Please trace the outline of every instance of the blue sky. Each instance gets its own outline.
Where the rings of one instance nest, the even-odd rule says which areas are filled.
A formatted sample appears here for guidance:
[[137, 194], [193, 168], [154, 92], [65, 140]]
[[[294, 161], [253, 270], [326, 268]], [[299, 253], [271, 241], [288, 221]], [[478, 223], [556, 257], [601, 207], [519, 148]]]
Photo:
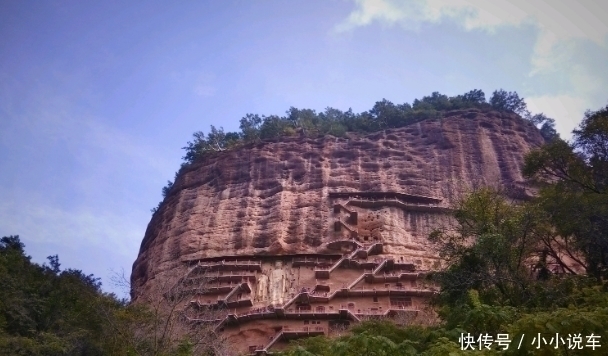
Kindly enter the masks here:
[[208, 131], [210, 124], [236, 131], [239, 119], [247, 113], [282, 114], [291, 106], [321, 110], [328, 106], [358, 112], [369, 109], [383, 97], [396, 103], [409, 102], [435, 91], [451, 96], [482, 88], [488, 97], [498, 88], [520, 93], [533, 113], [543, 112], [556, 120], [561, 137], [568, 137], [587, 109], [596, 110], [608, 104], [608, 48], [608, 3], [597, 1], [513, 1], [459, 0], [195, 1], [188, 2], [150, 1], [29, 1], [9, 0], [0, 2], [0, 232], [0, 236], [19, 234], [33, 260], [42, 263], [48, 255], [58, 254], [63, 267], [77, 268], [102, 278], [106, 290], [119, 292], [108, 284], [111, 270], [130, 272], [153, 208], [161, 198], [161, 188], [180, 166], [183, 147], [195, 130]]

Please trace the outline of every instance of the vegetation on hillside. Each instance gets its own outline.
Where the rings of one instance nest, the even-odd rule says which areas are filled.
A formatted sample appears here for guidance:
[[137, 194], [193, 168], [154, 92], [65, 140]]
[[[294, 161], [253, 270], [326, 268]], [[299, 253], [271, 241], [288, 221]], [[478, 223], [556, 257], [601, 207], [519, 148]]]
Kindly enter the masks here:
[[[286, 111], [286, 116], [249, 114], [240, 119], [240, 132], [224, 132], [223, 127], [217, 128], [211, 124], [209, 133], [198, 131], [193, 134], [193, 139], [183, 148], [186, 152], [183, 157], [182, 169], [201, 159], [210, 153], [223, 151], [239, 147], [251, 143], [291, 136], [315, 137], [329, 135], [340, 137], [349, 132], [368, 133], [386, 129], [403, 127], [424, 120], [441, 118], [447, 111], [469, 109], [491, 110], [515, 113], [528, 120], [538, 127], [545, 140], [549, 141], [558, 136], [555, 126], [555, 120], [541, 113], [533, 115], [528, 111], [525, 101], [515, 92], [508, 92], [502, 89], [494, 91], [488, 102], [482, 90], [475, 89], [464, 94], [451, 97], [435, 92], [420, 99], [415, 99], [413, 103], [395, 104], [385, 99], [376, 103], [372, 109], [359, 113], [353, 113], [351, 109], [344, 111], [329, 107], [319, 113], [311, 109], [299, 109], [292, 107]], [[162, 190], [163, 199], [167, 195], [173, 184], [172, 180]], [[150, 211], [154, 214], [159, 208], [162, 201]], [[177, 171], [175, 177], [179, 176]]]
[[525, 101], [515, 92], [508, 92], [502, 89], [493, 92], [489, 102], [485, 100], [485, 94], [482, 90], [476, 89], [464, 94], [451, 97], [435, 92], [428, 96], [414, 100], [412, 104], [406, 103], [396, 105], [385, 99], [376, 103], [371, 110], [356, 114], [351, 109], [344, 111], [329, 107], [318, 113], [314, 110], [290, 107], [285, 116], [249, 114], [240, 119], [240, 132], [224, 132], [223, 128], [212, 127], [206, 135], [201, 131], [195, 132], [192, 140], [187, 143], [185, 156], [183, 158], [187, 165], [203, 157], [206, 153], [223, 151], [242, 144], [287, 136], [301, 135], [313, 137], [327, 135], [342, 136], [347, 132], [357, 132], [364, 133], [405, 126], [423, 120], [441, 118], [445, 112], [452, 110], [474, 108], [513, 112], [533, 122], [540, 128], [548, 141], [557, 135], [554, 126], [554, 120], [542, 114], [532, 115], [527, 109]]
[[166, 293], [154, 303], [150, 301], [144, 305], [133, 305], [111, 294], [103, 293], [98, 279], [79, 270], [69, 269], [61, 270], [57, 255], [50, 256], [48, 265], [39, 265], [30, 261], [18, 236], [8, 236], [0, 239], [0, 355], [22, 355], [26, 356], [73, 355], [93, 356], [98, 355], [175, 355], [212, 354], [221, 345], [208, 330], [193, 329], [201, 334], [193, 335], [173, 332], [171, 328], [179, 313], [166, 311], [166, 306], [174, 302], [176, 293]]
[[[588, 111], [569, 143], [558, 138], [527, 154], [523, 173], [539, 186], [539, 197], [527, 202], [509, 202], [499, 191], [479, 189], [456, 203], [451, 228], [437, 228], [430, 237], [448, 266], [428, 277], [441, 288], [432, 305], [439, 317], [439, 322], [423, 325], [415, 325], [419, 320], [405, 320], [402, 326], [383, 320], [371, 320], [355, 326], [338, 339], [318, 337], [297, 341], [283, 355], [510, 355], [606, 355], [608, 322], [608, 127], [608, 106], [597, 111]], [[48, 265], [33, 264], [18, 236], [0, 238], [0, 355], [221, 355], [221, 345], [213, 333], [195, 329], [193, 334], [175, 334], [173, 329], [180, 316], [177, 308], [165, 308], [184, 300], [186, 290], [168, 280], [169, 288], [145, 305], [133, 305], [101, 291], [99, 279], [78, 270], [62, 269], [57, 256], [50, 256]], [[521, 107], [516, 99], [512, 107]]]
[[[453, 217], [455, 224], [449, 228], [438, 228], [429, 236], [448, 265], [429, 277], [440, 286], [440, 292], [432, 303], [441, 320], [439, 324], [422, 326], [410, 324], [402, 326], [380, 320], [366, 322], [354, 327], [350, 333], [336, 339], [321, 337], [297, 341], [282, 355], [472, 355], [598, 355], [607, 353], [608, 307], [608, 159], [608, 106], [595, 112], [588, 111], [577, 129], [571, 143], [556, 139], [527, 155], [524, 170], [527, 177], [533, 179], [540, 188], [539, 196], [532, 201], [521, 203], [509, 201], [498, 191], [480, 188], [456, 204]], [[510, 340], [507, 348], [497, 341], [500, 334]]]
[[[508, 92], [502, 89], [493, 91], [490, 101], [486, 101], [485, 93], [478, 88], [464, 94], [451, 97], [435, 92], [420, 99], [415, 99], [413, 103], [395, 104], [385, 99], [377, 102], [371, 110], [356, 114], [350, 109], [343, 111], [329, 107], [318, 113], [314, 110], [290, 108], [286, 111], [285, 116], [249, 114], [240, 119], [240, 132], [224, 132], [223, 127], [217, 128], [212, 125], [208, 133], [198, 131], [193, 134], [193, 139], [186, 144], [181, 170], [211, 153], [229, 150], [251, 143], [297, 135], [311, 137], [330, 135], [341, 137], [348, 132], [366, 133], [406, 126], [426, 119], [440, 119], [447, 111], [469, 109], [492, 110], [515, 113], [528, 120], [538, 127], [545, 140], [549, 141], [558, 136], [555, 126], [555, 120], [541, 113], [533, 115], [527, 110], [526, 102], [515, 92]], [[171, 180], [162, 190], [163, 200], [174, 185]], [[154, 213], [161, 207], [162, 201], [150, 211]], [[179, 171], [174, 175], [177, 178]]]

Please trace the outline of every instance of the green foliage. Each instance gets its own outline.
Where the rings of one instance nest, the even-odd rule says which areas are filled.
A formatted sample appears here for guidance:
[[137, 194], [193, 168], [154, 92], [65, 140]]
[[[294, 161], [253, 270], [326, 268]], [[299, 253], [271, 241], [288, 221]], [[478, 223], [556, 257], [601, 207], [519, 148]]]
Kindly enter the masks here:
[[[290, 107], [283, 116], [274, 115], [264, 116], [249, 113], [240, 119], [240, 132], [224, 132], [222, 126], [218, 129], [212, 125], [208, 134], [198, 131], [193, 134], [193, 139], [184, 147], [183, 166], [188, 166], [208, 155], [244, 145], [264, 140], [268, 141], [290, 136], [311, 137], [330, 135], [337, 137], [345, 137], [347, 132], [368, 133], [386, 129], [403, 127], [421, 121], [442, 118], [445, 112], [452, 110], [472, 109], [487, 110], [491, 109], [519, 113], [539, 126], [542, 136], [549, 140], [557, 136], [553, 119], [548, 118], [542, 114], [532, 116], [525, 110], [526, 104], [515, 92], [495, 91], [490, 103], [486, 102], [484, 91], [475, 89], [464, 94], [451, 97], [435, 92], [420, 99], [415, 99], [413, 103], [395, 104], [385, 99], [376, 102], [371, 110], [355, 114], [351, 109], [344, 111], [329, 107], [318, 113], [314, 110]], [[171, 188], [170, 182], [162, 191], [163, 199]], [[150, 211], [156, 214], [163, 201]]]
[[523, 116], [527, 112], [526, 108], [527, 106], [523, 98], [520, 98], [516, 92], [508, 92], [502, 89], [494, 91], [492, 96], [489, 102], [492, 107], [497, 110], [506, 111], [510, 111], [519, 114]]
[[559, 134], [557, 132], [555, 128], [555, 120], [550, 118], [547, 118], [542, 124], [540, 128], [540, 132], [543, 137], [546, 141], [550, 141], [554, 139], [559, 138]]
[[265, 117], [263, 123], [260, 128], [260, 132], [259, 134], [261, 139], [272, 139], [277, 138], [283, 136], [293, 136], [296, 132], [295, 128], [293, 125], [293, 121], [289, 121], [280, 117], [275, 115], [270, 115], [272, 116]]
[[254, 142], [260, 140], [260, 127], [262, 123], [262, 119], [259, 115], [255, 114], [246, 114], [246, 116], [240, 119], [240, 128], [242, 133], [243, 139], [247, 142]]
[[[342, 137], [348, 132], [370, 133], [380, 130], [401, 127], [427, 119], [441, 119], [445, 111], [474, 108], [486, 110], [490, 109], [514, 112], [531, 118], [525, 109], [526, 105], [523, 99], [518, 96], [516, 92], [495, 91], [490, 103], [486, 102], [483, 90], [476, 89], [464, 94], [451, 97], [435, 92], [420, 99], [415, 99], [413, 103], [395, 104], [385, 99], [376, 102], [371, 110], [355, 114], [351, 109], [344, 111], [329, 107], [318, 113], [314, 110], [291, 107], [286, 111], [285, 116], [261, 116], [249, 113], [240, 119], [240, 132], [224, 133], [223, 128], [217, 129], [212, 126], [208, 134], [198, 131], [193, 134], [193, 141], [189, 141], [183, 149], [187, 152], [183, 158], [186, 164], [190, 164], [210, 153], [221, 151], [244, 144], [288, 136], [298, 136], [314, 137], [326, 135]], [[554, 121], [543, 116], [543, 120], [535, 122], [539, 125], [546, 124], [547, 136], [554, 132]]]
[[166, 186], [162, 188], [162, 195], [165, 199], [168, 194], [173, 185], [173, 182], [171, 181], [167, 181], [167, 185]]
[[129, 305], [123, 300], [118, 300], [115, 295], [102, 293], [99, 279], [75, 269], [61, 270], [58, 255], [48, 257], [49, 265], [39, 265], [31, 262], [29, 256], [25, 255], [24, 246], [17, 235], [0, 238], [0, 355], [159, 355], [194, 355], [194, 345], [187, 339], [178, 340], [174, 343], [159, 344], [153, 336], [157, 333], [158, 326], [164, 323], [152, 309], [139, 305]]
[[555, 128], [555, 120], [546, 116], [545, 114], [541, 113], [533, 115], [526, 111], [524, 117], [535, 125], [540, 128], [540, 133], [547, 142], [551, 141], [556, 138], [559, 138], [559, 134], [557, 132]]
[[[507, 201], [502, 193], [491, 189], [479, 189], [455, 204], [452, 225], [434, 231], [430, 238], [447, 264], [446, 268], [430, 276], [441, 288], [433, 303], [443, 323], [437, 326], [415, 326], [399, 327], [388, 322], [364, 322], [352, 328], [349, 335], [336, 339], [319, 338], [316, 343], [298, 342], [298, 347], [286, 350], [285, 355], [357, 355], [361, 354], [392, 355], [605, 355], [605, 332], [608, 328], [608, 285], [606, 275], [608, 250], [606, 233], [608, 226], [608, 111], [608, 107], [595, 112], [588, 112], [574, 134], [573, 143], [567, 143], [554, 136], [545, 146], [528, 154], [524, 170], [525, 174], [536, 181], [541, 188], [538, 198], [525, 202]], [[458, 337], [468, 332], [475, 337], [486, 333], [495, 337], [498, 333], [510, 335], [511, 345], [505, 352], [497, 345], [485, 350], [462, 350]], [[559, 346], [533, 343], [534, 338], [544, 337], [548, 340], [557, 335], [566, 340], [569, 336], [581, 336], [600, 335], [601, 349], [587, 348], [572, 350], [560, 342]], [[378, 105], [372, 113], [377, 120], [386, 123], [396, 109], [386, 101]], [[439, 95], [435, 95], [424, 101], [416, 102], [415, 107], [425, 107], [429, 102], [445, 105], [446, 99]], [[494, 93], [500, 97], [516, 111], [518, 99], [510, 93]], [[539, 113], [530, 119], [536, 125], [553, 124], [552, 120]], [[561, 268], [561, 273], [549, 266], [550, 262]], [[577, 264], [584, 267], [586, 274], [579, 271]], [[517, 343], [525, 336], [519, 348]]]
[[317, 336], [293, 341], [294, 347], [285, 354], [291, 356], [302, 355], [331, 355], [332, 350], [332, 346], [335, 342], [329, 338], [325, 336]]
[[608, 105], [606, 107], [595, 112], [587, 111], [583, 120], [577, 129], [573, 131], [575, 149], [582, 154], [593, 177], [594, 188], [596, 193], [605, 194], [608, 190]]
[[241, 137], [241, 134], [234, 132], [225, 133], [222, 127], [218, 129], [212, 125], [210, 127], [210, 132], [206, 135], [201, 131], [195, 132], [193, 135], [193, 141], [187, 142], [187, 146], [182, 148], [186, 151], [186, 155], [182, 158], [188, 163], [192, 163], [196, 158], [204, 155], [209, 152], [220, 152], [235, 146], [239, 141]]
[[433, 278], [441, 284], [441, 300], [448, 305], [460, 304], [469, 299], [469, 290], [474, 289], [479, 291], [482, 302], [487, 303], [499, 302], [517, 306], [528, 300], [527, 292], [530, 280], [526, 262], [535, 251], [537, 244], [535, 237], [538, 233], [539, 228], [535, 212], [524, 205], [509, 204], [500, 192], [488, 189], [483, 189], [473, 193], [456, 205], [454, 216], [457, 224], [453, 230], [437, 230], [431, 234], [430, 240], [437, 245], [440, 255], [446, 259], [450, 265], [446, 270], [435, 274]]
[[548, 309], [543, 311], [524, 313], [508, 327], [508, 332], [515, 339], [519, 340], [522, 335], [526, 335], [520, 351], [512, 350], [506, 354], [524, 355], [528, 352], [543, 355], [568, 355], [572, 351], [563, 346], [557, 350], [546, 347], [540, 351], [532, 344], [533, 338], [539, 335], [552, 337], [558, 334], [565, 338], [568, 335], [577, 335], [588, 336], [593, 334], [602, 336], [602, 348], [595, 350], [588, 348], [577, 350], [576, 355], [598, 355], [604, 347], [605, 330], [608, 330], [608, 297], [607, 288], [605, 284], [582, 289], [572, 293], [572, 299], [576, 301], [566, 308]]
[[102, 341], [99, 337], [103, 322], [100, 318], [97, 307], [100, 298], [108, 298], [101, 294], [99, 281], [91, 275], [85, 275], [81, 271], [71, 269], [60, 271], [58, 256], [49, 256], [50, 266], [40, 266], [30, 262], [30, 257], [24, 254], [23, 245], [16, 235], [0, 239], [0, 326], [2, 326], [0, 334], [0, 349], [9, 350], [9, 354], [47, 355], [81, 354], [85, 353], [91, 355], [103, 354]]
[[485, 94], [482, 90], [476, 89], [475, 89], [463, 95], [462, 100], [463, 102], [467, 103], [471, 103], [475, 105], [483, 105], [486, 103]]
[[524, 172], [526, 176], [534, 179], [542, 187], [539, 202], [540, 208], [546, 212], [550, 222], [561, 237], [562, 243], [566, 248], [566, 253], [584, 267], [587, 273], [599, 279], [608, 278], [608, 240], [605, 233], [608, 229], [608, 107], [595, 112], [588, 111], [574, 134], [572, 143], [557, 139], [539, 149], [532, 152], [526, 157]]
[[302, 355], [329, 356], [369, 355], [380, 356], [408, 356], [417, 354], [416, 349], [412, 346], [410, 341], [406, 340], [398, 343], [383, 335], [373, 332], [364, 331], [333, 340], [323, 337], [317, 337], [298, 341], [297, 345], [283, 353], [281, 355], [290, 356]]
[[417, 326], [399, 327], [388, 321], [368, 321], [355, 326], [348, 335], [335, 339], [324, 337], [318, 337], [294, 341], [292, 347], [279, 354], [287, 356], [306, 355], [325, 356], [342, 355], [346, 356], [357, 355], [381, 355], [402, 356], [425, 355], [431, 356], [446, 355], [468, 355], [472, 354], [481, 355], [492, 354], [488, 352], [461, 351], [458, 340], [464, 329], [448, 329], [441, 327], [427, 327]]

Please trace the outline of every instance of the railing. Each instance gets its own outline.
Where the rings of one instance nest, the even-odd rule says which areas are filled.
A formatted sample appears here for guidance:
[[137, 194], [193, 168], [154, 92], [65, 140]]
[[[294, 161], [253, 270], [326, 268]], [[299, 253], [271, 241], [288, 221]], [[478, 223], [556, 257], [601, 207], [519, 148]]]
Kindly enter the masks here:
[[240, 261], [236, 260], [234, 261], [219, 261], [215, 262], [207, 261], [199, 261], [192, 269], [189, 273], [195, 273], [199, 271], [205, 273], [209, 271], [224, 270], [250, 270], [261, 271], [261, 261], [253, 261], [249, 260], [245, 261]]
[[417, 309], [414, 305], [410, 304], [411, 305], [391, 305], [390, 309], [395, 310], [417, 310]]
[[392, 306], [385, 311], [380, 310], [368, 311], [358, 311], [355, 315], [360, 318], [368, 316], [379, 317], [385, 317], [391, 314], [398, 312], [420, 312], [417, 308], [413, 306], [405, 306], [407, 307], [399, 306]]
[[341, 258], [330, 267], [328, 268], [315, 268], [315, 277], [318, 278], [322, 278], [326, 279], [329, 278], [330, 274], [339, 266], [346, 260], [346, 256], [342, 256], [342, 258]]
[[305, 310], [301, 311], [297, 310], [295, 311], [291, 310], [293, 311], [287, 311], [284, 315], [292, 318], [297, 317], [301, 317], [305, 315], [307, 318], [314, 317], [324, 317], [329, 318], [334, 317], [334, 318], [339, 316], [339, 312], [337, 311], [323, 311]]
[[374, 311], [364, 311], [358, 312], [355, 314], [359, 316], [372, 315], [377, 315], [375, 316], [382, 315], [383, 315], [387, 312], [385, 311], [380, 310], [376, 310]]
[[224, 266], [257, 266], [261, 265], [261, 261], [247, 260], [243, 261], [235, 260], [231, 261], [231, 260], [227, 261], [223, 260], [221, 261], [214, 262], [204, 261], [200, 261], [199, 260], [198, 265], [203, 267], [208, 266], [215, 266], [219, 265]]
[[224, 298], [226, 301], [230, 298], [236, 293], [240, 291], [242, 291], [250, 293], [251, 291], [251, 287], [248, 282], [244, 282], [235, 286]]
[[440, 203], [442, 199], [426, 196], [411, 194], [395, 192], [387, 192], [369, 191], [364, 192], [331, 192], [327, 195], [331, 198], [355, 198], [372, 200], [387, 199], [396, 199], [400, 200], [404, 202], [410, 202], [414, 201], [423, 202], [428, 204], [432, 203], [436, 204]]
[[373, 270], [372, 274], [374, 275], [376, 274], [389, 263], [389, 259], [385, 259]]
[[370, 255], [373, 254], [372, 252], [382, 253], [383, 245], [381, 242], [376, 242], [374, 243], [373, 243], [365, 249], [366, 255]]
[[347, 205], [352, 205], [362, 207], [374, 207], [387, 205], [392, 206], [406, 210], [422, 211], [433, 212], [433, 211], [440, 212], [449, 212], [453, 210], [453, 209], [446, 207], [439, 206], [435, 204], [423, 203], [407, 203], [402, 201], [398, 199], [384, 199], [372, 200], [354, 199], [349, 201], [348, 201]]
[[311, 258], [303, 257], [305, 258], [296, 258], [292, 259], [292, 266], [316, 266], [320, 264], [325, 265], [332, 265], [337, 261], [332, 259], [328, 260], [327, 259]]
[[[416, 278], [425, 272], [416, 272], [386, 273], [382, 275], [377, 275], [385, 266], [395, 264], [394, 259], [376, 259], [374, 269], [365, 271], [349, 285], [336, 290], [332, 293], [312, 291], [308, 288], [304, 288], [281, 306], [273, 308], [257, 308], [240, 315], [235, 312], [226, 316], [215, 328], [218, 328], [230, 319], [237, 321], [244, 318], [258, 317], [283, 317], [295, 314], [318, 315], [334, 316], [338, 314], [344, 314], [353, 320], [360, 321], [358, 315], [372, 315], [376, 316], [387, 315], [390, 311], [403, 310], [411, 311], [416, 309], [410, 306], [393, 306], [385, 311], [375, 310], [356, 313], [343, 306], [336, 312], [331, 310], [295, 309], [289, 307], [301, 297], [307, 295], [309, 299], [328, 301], [338, 295], [345, 296], [349, 294], [389, 295], [394, 292], [398, 295], [405, 293], [414, 293], [427, 294], [434, 293], [434, 289], [412, 288], [407, 288], [403, 286], [381, 286], [377, 288], [367, 289], [362, 288], [358, 290], [354, 289], [357, 284], [366, 278], [374, 280], [398, 280], [410, 277]], [[349, 254], [343, 256], [329, 268], [318, 268], [315, 272], [331, 272], [347, 260], [351, 261], [358, 252], [364, 251], [370, 253], [382, 248], [382, 243], [374, 243], [367, 246], [360, 246]], [[217, 273], [219, 277], [255, 278], [254, 274], [232, 274], [226, 275]], [[314, 261], [306, 258], [294, 258], [292, 263], [310, 263]], [[241, 283], [231, 291], [224, 300], [233, 295], [239, 287], [247, 283]], [[318, 263], [316, 258], [313, 263]]]
[[284, 331], [281, 331], [273, 338], [271, 340], [263, 349], [262, 351], [265, 352], [267, 352], [269, 348], [273, 346], [284, 334]]
[[248, 282], [244, 282], [234, 286], [230, 292], [225, 296], [223, 298], [219, 298], [214, 302], [201, 303], [199, 300], [194, 300], [189, 303], [195, 304], [199, 307], [218, 307], [222, 304], [229, 307], [240, 306], [252, 306], [253, 304], [250, 298], [239, 298], [238, 300], [228, 301], [236, 292], [243, 291], [249, 293], [251, 292], [251, 287]]
[[321, 327], [305, 327], [298, 329], [284, 328], [274, 336], [268, 344], [261, 350], [256, 350], [256, 352], [260, 351], [261, 352], [268, 352], [269, 348], [271, 347], [283, 337], [286, 336], [297, 336], [295, 337], [323, 335], [326, 333], [325, 328]]
[[336, 220], [335, 219], [335, 223], [338, 223], [351, 233], [351, 236], [355, 236], [356, 237], [358, 232], [357, 229], [353, 228], [352, 228], [349, 226], [344, 222], [340, 219]]
[[246, 280], [251, 280], [256, 278], [256, 274], [248, 272], [240, 273], [224, 273], [219, 271], [216, 273], [206, 275], [210, 278], [213, 278], [213, 280], [220, 281], [225, 281], [227, 280], [233, 282], [240, 282]]

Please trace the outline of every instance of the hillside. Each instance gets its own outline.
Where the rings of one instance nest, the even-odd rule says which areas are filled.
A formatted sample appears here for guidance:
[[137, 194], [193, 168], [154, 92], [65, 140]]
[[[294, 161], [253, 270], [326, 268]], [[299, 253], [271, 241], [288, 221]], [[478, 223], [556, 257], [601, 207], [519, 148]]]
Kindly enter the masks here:
[[[299, 136], [284, 137], [248, 144], [221, 152], [211, 152], [183, 168], [150, 222], [132, 273], [132, 296], [135, 301], [163, 293], [163, 285], [174, 276], [182, 276], [191, 284], [204, 278], [207, 282], [184, 306], [192, 318], [205, 320], [204, 310], [221, 308], [218, 329], [222, 329], [229, 340], [248, 344], [252, 350], [281, 347], [282, 336], [274, 334], [278, 321], [282, 328], [300, 328], [296, 316], [290, 316], [294, 309], [323, 311], [318, 330], [327, 330], [340, 316], [331, 311], [353, 305], [351, 321], [359, 320], [365, 313], [394, 312], [396, 306], [420, 309], [433, 292], [415, 280], [442, 265], [439, 257], [430, 247], [428, 237], [434, 228], [447, 223], [451, 204], [475, 187], [493, 186], [504, 190], [505, 194], [519, 201], [531, 198], [521, 171], [526, 153], [542, 144], [544, 140], [536, 127], [516, 114], [471, 108], [443, 113], [442, 119], [429, 119], [399, 128], [384, 130], [365, 135], [349, 133], [344, 137], [325, 136], [314, 138]], [[232, 321], [233, 315], [245, 315], [268, 308], [273, 309], [259, 321]], [[382, 284], [379, 275], [397, 275], [397, 281]], [[379, 288], [387, 290], [373, 299], [365, 293]], [[310, 292], [328, 296], [314, 302], [307, 299]], [[401, 288], [400, 297], [389, 297], [391, 288]], [[361, 268], [373, 268], [374, 275], [362, 274]], [[277, 344], [267, 344], [268, 339], [276, 336]], [[403, 288], [401, 279], [406, 279], [409, 287]]]

